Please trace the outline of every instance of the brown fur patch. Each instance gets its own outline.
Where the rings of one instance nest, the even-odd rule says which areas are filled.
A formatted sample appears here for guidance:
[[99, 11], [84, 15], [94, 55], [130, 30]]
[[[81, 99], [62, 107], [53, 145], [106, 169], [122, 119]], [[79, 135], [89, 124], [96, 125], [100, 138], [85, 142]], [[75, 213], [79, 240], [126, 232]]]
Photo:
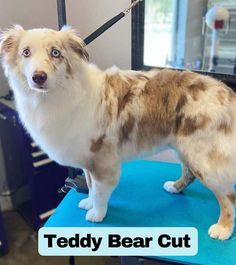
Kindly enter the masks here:
[[203, 176], [201, 172], [197, 170], [189, 169], [192, 174], [193, 175], [201, 180], [203, 180]]
[[94, 152], [99, 152], [103, 145], [104, 141], [104, 140], [106, 136], [104, 133], [103, 135], [96, 140], [92, 140], [91, 142], [90, 151], [96, 153]]
[[177, 191], [181, 191], [186, 187], [192, 183], [195, 179], [195, 177], [188, 168], [187, 173], [184, 169], [184, 175], [183, 173], [182, 177], [175, 181], [174, 186], [177, 190]]
[[174, 183], [174, 187], [179, 191], [183, 190], [183, 189], [192, 183], [195, 179], [195, 177], [189, 169], [188, 170], [186, 173], [184, 170], [184, 175]]
[[[155, 86], [166, 88], [172, 87], [174, 89], [178, 87], [183, 87], [187, 85], [192, 79], [196, 74], [191, 72], [187, 72], [185, 71], [181, 72], [176, 70], [164, 70], [157, 72], [157, 73], [150, 81], [155, 82]], [[148, 86], [147, 89], [149, 89]]]
[[[143, 90], [142, 96], [145, 107], [144, 113], [138, 125], [139, 129], [138, 135], [140, 146], [144, 147], [148, 145], [151, 146], [155, 144], [161, 137], [166, 137], [173, 132], [176, 133], [183, 127], [183, 133], [187, 134], [188, 119], [185, 127], [185, 118], [183, 114], [183, 109], [187, 102], [187, 95], [188, 91], [187, 88], [191, 83], [193, 78], [197, 76], [197, 74], [189, 72], [182, 72], [170, 70], [164, 70], [159, 72], [147, 82]], [[197, 123], [194, 128], [201, 128], [202, 124]]]
[[132, 104], [134, 99], [137, 98], [137, 94], [140, 93], [139, 90], [138, 84], [147, 82], [148, 78], [144, 74], [140, 73], [133, 75], [121, 75], [123, 74], [118, 72], [111, 74], [110, 73], [106, 75], [105, 83], [106, 85], [104, 91], [103, 99], [106, 103], [107, 111], [111, 120], [114, 114], [118, 120], [122, 113], [126, 111], [128, 107]]
[[117, 115], [118, 119], [121, 113], [130, 102], [132, 102], [132, 100], [134, 96], [133, 92], [130, 90], [128, 90], [126, 94], [122, 97], [121, 96], [118, 100], [118, 106]]
[[[114, 88], [116, 87], [116, 82], [109, 76], [111, 75], [106, 75], [105, 82], [105, 86], [104, 93], [102, 97], [102, 102], [104, 101], [106, 109], [107, 117], [107, 123], [110, 124], [112, 120], [113, 119], [115, 106], [114, 105], [114, 101], [113, 97], [115, 96]], [[117, 101], [119, 102], [118, 98]], [[117, 81], [118, 83], [118, 78]], [[118, 105], [117, 108], [118, 109]], [[118, 110], [117, 111], [118, 114]]]
[[192, 84], [187, 88], [190, 90], [196, 90], [205, 91], [206, 89], [206, 87], [203, 81], [199, 79], [195, 79], [193, 84]]
[[185, 105], [187, 103], [187, 99], [186, 95], [183, 94], [180, 96], [175, 109], [176, 113], [179, 113]]
[[232, 128], [230, 124], [229, 124], [224, 121], [221, 122], [221, 123], [217, 128], [218, 131], [222, 132], [227, 135], [228, 133], [229, 135], [232, 131]]
[[128, 119], [126, 121], [120, 129], [119, 132], [119, 144], [121, 144], [128, 141], [129, 139], [129, 137], [132, 132], [134, 128], [135, 122], [135, 118], [133, 116], [129, 115]]
[[143, 80], [148, 81], [149, 79], [149, 77], [144, 74], [140, 73], [137, 73], [135, 76], [135, 80]]
[[177, 120], [176, 123], [175, 133], [178, 133], [179, 135], [186, 136], [190, 135], [194, 133], [198, 130], [200, 130], [205, 129], [211, 120], [210, 117], [209, 117], [205, 115], [201, 114], [195, 117], [185, 117], [178, 116], [180, 118], [177, 118], [182, 120]]
[[176, 189], [178, 191], [180, 191], [184, 189], [186, 185], [185, 184], [184, 180], [182, 179], [180, 179], [176, 181], [173, 185]]
[[70, 39], [69, 42], [69, 44], [72, 50], [77, 54], [83, 59], [86, 61], [89, 61], [89, 56], [85, 48], [78, 42], [72, 39]]
[[230, 201], [232, 204], [236, 204], [236, 197], [235, 193], [230, 193], [232, 194], [228, 194], [227, 196]]
[[175, 125], [173, 131], [174, 134], [178, 134], [179, 131], [182, 125], [182, 123], [184, 119], [184, 115], [182, 113], [181, 115], [177, 115], [175, 121]]
[[[182, 136], [187, 136], [205, 130], [214, 122], [208, 114], [200, 114], [194, 112], [194, 105], [196, 100], [204, 97], [204, 93], [207, 89], [207, 79], [202, 77], [196, 73], [167, 70], [161, 71], [154, 73], [152, 77], [148, 78], [144, 74], [138, 75], [129, 74], [118, 71], [112, 74], [108, 73], [106, 77], [104, 93], [103, 98], [106, 103], [107, 113], [109, 113], [110, 119], [122, 119], [131, 113], [133, 105], [136, 105], [136, 100], [143, 110], [138, 113], [139, 116], [135, 117], [131, 115], [134, 119], [137, 126], [137, 142], [139, 149], [152, 147], [153, 145], [157, 144], [160, 139], [174, 133], [175, 137]], [[126, 126], [120, 129], [119, 136], [120, 139], [129, 139], [127, 131], [131, 128], [133, 129], [133, 121], [128, 123], [129, 125], [127, 130]], [[218, 129], [227, 133], [231, 130], [225, 124], [221, 124]], [[188, 109], [189, 113], [185, 113]]]
[[186, 136], [194, 133], [198, 128], [197, 118], [195, 117], [191, 118], [193, 117], [186, 117], [184, 121], [184, 125], [181, 131], [181, 134]]
[[199, 96], [199, 94], [201, 91], [205, 91], [206, 89], [206, 87], [203, 81], [199, 79], [195, 79], [194, 81], [195, 82], [188, 86], [188, 88], [189, 92], [192, 97], [195, 101], [198, 100]]
[[18, 49], [19, 41], [17, 37], [15, 36], [9, 36], [1, 43], [1, 47], [0, 54], [3, 53], [8, 64], [13, 65], [11, 66], [16, 66], [17, 62], [18, 53]]
[[170, 90], [174, 89], [171, 87], [173, 78], [177, 79], [176, 78], [176, 74], [174, 71], [170, 71], [170, 78], [168, 74], [166, 76], [166, 71], [161, 71], [155, 76], [147, 82], [143, 90], [142, 96], [145, 104], [145, 109], [144, 114], [139, 124], [140, 130], [143, 130], [145, 137], [150, 137], [149, 133], [150, 134], [167, 135], [171, 132], [172, 127], [171, 126], [175, 116], [175, 111], [174, 106], [176, 106], [180, 96], [177, 90], [175, 94]]
[[106, 118], [107, 122], [105, 123], [109, 124], [111, 123], [113, 115], [113, 103], [110, 97], [111, 95], [110, 87], [109, 86], [105, 86], [104, 93], [101, 99], [101, 105], [104, 102], [106, 109]]
[[165, 91], [162, 96], [162, 100], [163, 106], [166, 106], [164, 107], [168, 108], [169, 100], [169, 95], [170, 97], [169, 92], [170, 91]]
[[9, 36], [9, 37], [4, 40], [3, 40], [1, 48], [2, 48], [2, 51], [7, 53], [10, 52], [14, 45], [15, 41], [15, 39], [11, 36]]
[[116, 184], [117, 180], [117, 168], [115, 167], [115, 163], [111, 165], [104, 163], [104, 160], [109, 159], [114, 155], [113, 151], [115, 150], [113, 146], [110, 142], [105, 142], [104, 140], [102, 147], [99, 151], [99, 152], [94, 153], [94, 156], [89, 159], [89, 163], [85, 166], [91, 173], [94, 178], [100, 181], [105, 182], [110, 185], [112, 185]]

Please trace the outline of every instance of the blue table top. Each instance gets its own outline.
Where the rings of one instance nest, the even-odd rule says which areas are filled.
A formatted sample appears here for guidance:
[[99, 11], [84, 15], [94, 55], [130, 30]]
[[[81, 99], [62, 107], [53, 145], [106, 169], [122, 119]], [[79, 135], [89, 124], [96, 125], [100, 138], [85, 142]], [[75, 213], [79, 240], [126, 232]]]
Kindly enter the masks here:
[[71, 190], [63, 200], [54, 213], [49, 219], [45, 225], [47, 227], [146, 227], [194, 227], [198, 230], [199, 236], [199, 250], [197, 256], [156, 257], [158, 259], [168, 260], [175, 262], [195, 264], [218, 265], [236, 265], [236, 231], [230, 240], [224, 241], [220, 241], [212, 239], [208, 236], [208, 228], [218, 220], [219, 210], [218, 204], [213, 194], [200, 183], [197, 180], [180, 194], [170, 194], [165, 191], [162, 186], [165, 181], [178, 179], [181, 174], [181, 168], [179, 164], [143, 160], [129, 162], [122, 164], [122, 174], [120, 182], [117, 188], [112, 195], [109, 204], [108, 214], [102, 223], [92, 223], [85, 220], [86, 211], [78, 208], [78, 202], [82, 199], [86, 197], [86, 195]]

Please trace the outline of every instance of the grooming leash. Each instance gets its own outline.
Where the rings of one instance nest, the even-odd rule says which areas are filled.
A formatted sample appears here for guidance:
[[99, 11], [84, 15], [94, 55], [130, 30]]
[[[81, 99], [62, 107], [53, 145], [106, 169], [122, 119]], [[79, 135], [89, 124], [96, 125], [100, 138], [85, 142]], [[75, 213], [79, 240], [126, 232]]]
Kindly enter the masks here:
[[[129, 14], [130, 12], [138, 3], [144, 1], [142, 0], [136, 0], [132, 2], [130, 6], [120, 13], [112, 18], [101, 26], [87, 37], [84, 40], [85, 45], [87, 45], [93, 41], [112, 26], [116, 23], [122, 18]], [[79, 174], [74, 174], [70, 173], [68, 178], [65, 181], [65, 183], [63, 187], [58, 189], [58, 195], [63, 196], [71, 189], [85, 193], [88, 193], [88, 190], [85, 179], [82, 172], [79, 172]]]
[[85, 45], [87, 45], [97, 38], [98, 37], [112, 26], [116, 23], [122, 18], [126, 16], [126, 15], [130, 13], [130, 12], [138, 3], [144, 1], [142, 0], [136, 0], [132, 2], [130, 6], [123, 11], [121, 12], [117, 15], [112, 18], [108, 21], [106, 22], [96, 30], [87, 37], [84, 40]]

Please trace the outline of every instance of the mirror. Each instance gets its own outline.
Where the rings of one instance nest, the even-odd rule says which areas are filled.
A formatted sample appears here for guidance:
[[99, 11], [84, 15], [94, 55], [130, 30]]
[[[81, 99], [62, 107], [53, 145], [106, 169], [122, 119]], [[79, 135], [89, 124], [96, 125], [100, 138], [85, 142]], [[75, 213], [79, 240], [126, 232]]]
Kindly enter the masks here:
[[236, 0], [145, 0], [144, 38], [144, 48], [143, 61], [145, 66], [180, 68], [186, 69], [229, 74], [236, 74]]

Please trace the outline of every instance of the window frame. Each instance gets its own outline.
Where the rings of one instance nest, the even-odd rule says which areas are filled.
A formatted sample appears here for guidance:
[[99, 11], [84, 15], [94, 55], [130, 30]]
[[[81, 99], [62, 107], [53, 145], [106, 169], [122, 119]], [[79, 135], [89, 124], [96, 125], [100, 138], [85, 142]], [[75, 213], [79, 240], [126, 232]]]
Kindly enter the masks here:
[[[149, 70], [154, 68], [162, 70], [165, 69], [171, 69], [176, 70], [183, 71], [184, 69], [160, 67], [153, 67], [145, 65], [144, 64], [143, 58], [144, 52], [144, 34], [145, 12], [145, 1], [141, 1], [132, 11], [132, 28], [131, 30], [132, 34], [131, 57], [132, 55], [131, 62], [131, 66], [133, 70]], [[219, 73], [203, 71], [199, 71], [193, 70], [193, 72], [196, 72], [204, 75], [208, 75], [220, 80], [229, 86], [236, 92], [236, 75], [230, 74]]]

